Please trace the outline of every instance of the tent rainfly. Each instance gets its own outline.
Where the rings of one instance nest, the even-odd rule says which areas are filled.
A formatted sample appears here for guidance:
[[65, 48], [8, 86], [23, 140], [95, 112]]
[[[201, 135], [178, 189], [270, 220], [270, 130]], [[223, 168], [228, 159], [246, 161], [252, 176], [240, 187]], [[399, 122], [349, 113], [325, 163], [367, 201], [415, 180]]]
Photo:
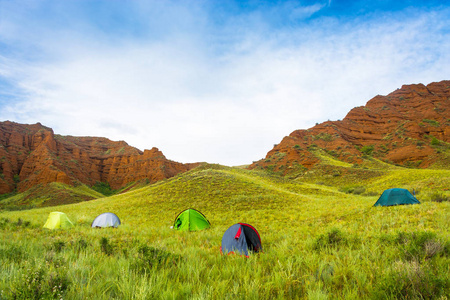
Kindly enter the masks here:
[[91, 227], [95, 228], [112, 227], [116, 228], [121, 224], [120, 220], [116, 214], [108, 212], [100, 215], [95, 218], [91, 225]]
[[46, 228], [50, 229], [54, 229], [63, 228], [63, 229], [72, 227], [74, 226], [65, 213], [61, 212], [51, 212], [49, 215], [47, 220], [43, 227]]
[[390, 206], [399, 205], [416, 204], [420, 204], [420, 203], [407, 189], [397, 188], [392, 188], [384, 191], [377, 201], [374, 205], [375, 206]]
[[186, 209], [180, 213], [175, 219], [174, 223], [173, 228], [177, 230], [184, 230], [195, 231], [210, 228], [210, 223], [202, 213], [194, 209]]
[[261, 240], [259, 234], [256, 229], [252, 226], [248, 224], [242, 223], [237, 223], [228, 228], [224, 234], [222, 238], [221, 250], [224, 254], [237, 252], [246, 256], [249, 256], [249, 251], [256, 252], [262, 251]]

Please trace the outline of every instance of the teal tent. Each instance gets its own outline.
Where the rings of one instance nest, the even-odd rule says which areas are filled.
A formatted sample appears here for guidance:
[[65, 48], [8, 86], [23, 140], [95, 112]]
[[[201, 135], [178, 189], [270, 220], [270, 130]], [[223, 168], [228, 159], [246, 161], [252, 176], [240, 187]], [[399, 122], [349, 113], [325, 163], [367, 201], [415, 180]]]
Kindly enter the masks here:
[[420, 204], [420, 203], [408, 190], [400, 188], [391, 188], [393, 189], [389, 189], [385, 190], [374, 205], [375, 206], [392, 206], [397, 205], [416, 204]]

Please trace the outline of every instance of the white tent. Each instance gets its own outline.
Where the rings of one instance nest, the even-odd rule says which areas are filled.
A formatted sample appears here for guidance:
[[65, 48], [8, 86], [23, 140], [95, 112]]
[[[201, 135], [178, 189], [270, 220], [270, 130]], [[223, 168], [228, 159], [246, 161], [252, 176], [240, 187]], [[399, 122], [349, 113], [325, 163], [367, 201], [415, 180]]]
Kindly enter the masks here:
[[121, 223], [120, 220], [116, 214], [107, 212], [100, 215], [95, 218], [91, 225], [92, 228], [98, 227], [102, 228], [103, 227], [113, 227], [117, 228]]

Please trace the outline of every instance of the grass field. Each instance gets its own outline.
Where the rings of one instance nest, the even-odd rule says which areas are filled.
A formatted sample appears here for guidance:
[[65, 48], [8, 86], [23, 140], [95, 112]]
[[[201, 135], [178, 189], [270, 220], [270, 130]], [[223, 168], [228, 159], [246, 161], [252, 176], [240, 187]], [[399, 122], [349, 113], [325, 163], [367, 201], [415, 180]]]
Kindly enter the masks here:
[[[450, 201], [450, 170], [421, 170], [387, 166], [374, 160], [362, 168], [325, 160], [323, 164], [312, 170], [291, 178], [285, 178], [264, 172], [212, 165], [206, 165], [164, 181], [122, 194], [81, 203], [20, 211], [0, 212], [0, 299], [302, 299], [448, 299], [450, 292]], [[260, 233], [263, 251], [248, 258], [237, 255], [220, 255], [221, 238], [227, 227], [239, 222], [245, 222], [254, 226]], [[213, 225], [210, 229], [198, 232], [180, 232], [169, 229], [177, 214], [187, 208], [195, 208], [203, 213]], [[382, 191], [391, 187], [413, 188], [422, 204], [382, 208], [373, 206]], [[50, 211], [64, 211], [76, 225], [73, 229], [52, 231], [42, 228]], [[94, 218], [104, 212], [115, 212], [123, 223], [118, 229], [92, 229], [90, 225]]]

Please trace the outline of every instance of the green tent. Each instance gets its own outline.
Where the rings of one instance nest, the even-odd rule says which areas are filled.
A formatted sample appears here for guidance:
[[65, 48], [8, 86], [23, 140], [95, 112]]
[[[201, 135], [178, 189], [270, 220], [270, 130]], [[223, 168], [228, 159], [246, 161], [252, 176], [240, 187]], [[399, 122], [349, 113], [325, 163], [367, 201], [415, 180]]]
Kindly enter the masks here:
[[420, 203], [408, 190], [399, 188], [393, 188], [391, 189], [385, 190], [374, 205], [375, 206], [392, 206], [397, 205], [416, 204], [420, 204]]
[[173, 228], [177, 230], [186, 230], [193, 231], [206, 229], [210, 227], [210, 223], [202, 213], [194, 209], [186, 209], [179, 214], [175, 219], [174, 223]]
[[52, 229], [65, 228], [69, 228], [74, 226], [65, 213], [59, 212], [51, 212], [49, 215], [47, 220], [43, 227], [45, 228]]

